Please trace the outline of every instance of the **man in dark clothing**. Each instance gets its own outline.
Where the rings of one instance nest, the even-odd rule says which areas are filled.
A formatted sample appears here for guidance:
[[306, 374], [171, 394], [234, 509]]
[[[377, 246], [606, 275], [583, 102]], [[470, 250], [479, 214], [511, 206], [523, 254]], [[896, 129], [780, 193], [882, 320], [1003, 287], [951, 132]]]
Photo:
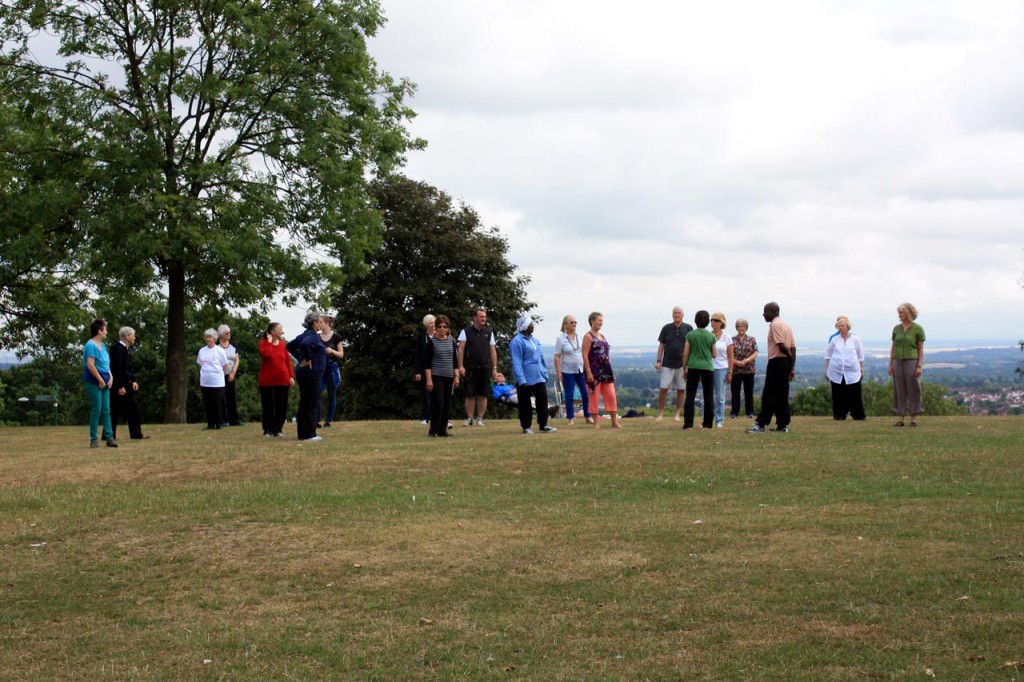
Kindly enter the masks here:
[[113, 345], [109, 351], [111, 375], [113, 380], [110, 397], [111, 407], [111, 424], [114, 437], [116, 439], [117, 425], [122, 415], [128, 426], [131, 439], [148, 439], [142, 432], [140, 415], [136, 397], [138, 385], [135, 380], [130, 348], [135, 344], [135, 330], [129, 327], [124, 327], [119, 330], [119, 342]]
[[483, 426], [483, 416], [486, 411], [491, 379], [498, 383], [504, 379], [497, 371], [497, 358], [495, 338], [491, 329], [486, 326], [487, 314], [483, 308], [476, 308], [472, 324], [464, 328], [458, 338], [459, 373], [465, 378], [464, 385], [465, 390], [466, 426], [473, 426], [474, 420], [478, 426]]

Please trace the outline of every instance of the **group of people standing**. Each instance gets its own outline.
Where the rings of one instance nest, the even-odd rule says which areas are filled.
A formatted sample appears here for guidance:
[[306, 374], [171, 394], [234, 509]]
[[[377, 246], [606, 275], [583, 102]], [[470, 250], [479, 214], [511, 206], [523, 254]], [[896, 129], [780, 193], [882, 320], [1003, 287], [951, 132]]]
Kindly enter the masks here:
[[[735, 320], [735, 336], [728, 335], [726, 314], [701, 310], [695, 316], [696, 329], [685, 321], [682, 306], [672, 309], [672, 319], [659, 333], [655, 367], [659, 372], [657, 421], [663, 421], [668, 391], [676, 390], [675, 421], [683, 421], [682, 429], [694, 429], [696, 392], [699, 386], [703, 394], [702, 428], [723, 428], [726, 411], [726, 386], [731, 392], [730, 418], [742, 415], [755, 420], [747, 432], [766, 432], [774, 417], [776, 431], [787, 432], [791, 421], [789, 390], [796, 371], [796, 344], [792, 328], [781, 316], [778, 302], [768, 302], [763, 309], [763, 319], [769, 324], [766, 342], [767, 365], [759, 413], [755, 413], [753, 391], [759, 348], [746, 319]], [[486, 325], [486, 312], [478, 308], [473, 323], [462, 331], [456, 344], [448, 338], [446, 317], [444, 342], [451, 345], [435, 368], [435, 318], [428, 314], [415, 344], [416, 379], [422, 383], [422, 422], [431, 425], [430, 435], [448, 435], [447, 404], [460, 376], [474, 378], [466, 393], [467, 426], [483, 423], [488, 380], [499, 381], [493, 335]], [[553, 349], [557, 391], [563, 395], [567, 424], [575, 425], [577, 392], [586, 423], [600, 427], [599, 399], [614, 428], [620, 428], [610, 344], [602, 332], [604, 315], [594, 311], [588, 318], [589, 331], [578, 334], [576, 317], [565, 315]], [[916, 323], [917, 309], [906, 302], [898, 307], [900, 323], [893, 329], [889, 372], [894, 378], [893, 412], [899, 416], [895, 426], [904, 426], [907, 414], [913, 427], [923, 410], [920, 380], [924, 354], [924, 330]], [[864, 372], [864, 349], [847, 316], [839, 316], [825, 351], [825, 374], [832, 388], [834, 419], [866, 419], [861, 389]], [[509, 347], [523, 433], [532, 433], [532, 413], [535, 408], [541, 432], [555, 431], [547, 423], [547, 367], [530, 317], [522, 316]], [[427, 377], [438, 369], [455, 378], [454, 383], [429, 382]], [[468, 345], [472, 366], [467, 368], [464, 351]]]
[[[298, 439], [304, 441], [318, 441], [317, 428], [330, 428], [337, 410], [337, 390], [340, 384], [340, 361], [345, 356], [341, 338], [333, 329], [334, 317], [310, 311], [304, 318], [302, 333], [285, 344], [283, 326], [277, 322], [270, 322], [259, 342], [260, 366], [258, 381], [262, 412], [263, 437], [283, 437], [283, 429], [288, 417], [288, 402], [290, 387], [299, 385], [299, 403], [295, 418]], [[206, 346], [197, 353], [197, 362], [200, 366], [200, 379], [207, 419], [207, 429], [218, 429], [223, 426], [244, 424], [238, 417], [236, 395], [234, 388], [239, 355], [230, 342], [230, 329], [225, 325], [218, 330], [208, 329], [204, 335]], [[327, 419], [321, 424], [320, 394], [327, 389]], [[220, 343], [215, 341], [219, 333]]]

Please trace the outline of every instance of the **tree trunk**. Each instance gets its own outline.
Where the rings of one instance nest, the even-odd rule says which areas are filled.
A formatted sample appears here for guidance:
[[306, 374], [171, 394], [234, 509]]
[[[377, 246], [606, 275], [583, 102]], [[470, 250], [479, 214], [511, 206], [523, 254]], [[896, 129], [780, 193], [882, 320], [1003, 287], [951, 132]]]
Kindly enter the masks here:
[[187, 386], [185, 324], [185, 270], [181, 263], [174, 263], [168, 270], [168, 298], [167, 343], [165, 373], [166, 390], [165, 423], [186, 423], [187, 411]]

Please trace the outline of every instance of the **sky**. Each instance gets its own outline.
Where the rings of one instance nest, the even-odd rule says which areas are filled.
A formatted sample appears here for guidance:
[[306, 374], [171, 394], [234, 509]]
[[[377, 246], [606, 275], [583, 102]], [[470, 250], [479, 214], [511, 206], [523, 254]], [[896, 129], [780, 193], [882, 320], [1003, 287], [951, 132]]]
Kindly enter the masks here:
[[848, 315], [861, 339], [888, 342], [900, 302], [913, 302], [929, 338], [1017, 343], [1024, 328], [1024, 3], [992, 1], [748, 1], [464, 0], [381, 0], [387, 23], [369, 46], [381, 69], [417, 84], [410, 132], [428, 141], [427, 150], [410, 154], [404, 174], [435, 186], [476, 209], [487, 226], [498, 226], [509, 242], [509, 260], [532, 279], [527, 292], [542, 319], [536, 335], [551, 344], [566, 313], [584, 320], [591, 311], [601, 311], [612, 347], [656, 347], [658, 332], [679, 304], [689, 323], [698, 309], [749, 319], [751, 334], [764, 338], [763, 304], [777, 300], [801, 347], [823, 347], [838, 314]]

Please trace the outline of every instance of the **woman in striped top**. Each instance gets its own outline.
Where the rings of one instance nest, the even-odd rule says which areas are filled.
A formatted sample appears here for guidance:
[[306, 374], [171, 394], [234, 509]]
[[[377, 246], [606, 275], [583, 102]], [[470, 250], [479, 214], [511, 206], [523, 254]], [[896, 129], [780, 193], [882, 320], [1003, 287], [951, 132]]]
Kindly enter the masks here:
[[425, 353], [424, 362], [427, 389], [430, 393], [431, 416], [429, 436], [447, 437], [450, 435], [447, 428], [453, 389], [459, 384], [457, 344], [450, 334], [450, 322], [446, 315], [438, 315], [435, 319], [435, 335], [430, 340], [429, 347]]

